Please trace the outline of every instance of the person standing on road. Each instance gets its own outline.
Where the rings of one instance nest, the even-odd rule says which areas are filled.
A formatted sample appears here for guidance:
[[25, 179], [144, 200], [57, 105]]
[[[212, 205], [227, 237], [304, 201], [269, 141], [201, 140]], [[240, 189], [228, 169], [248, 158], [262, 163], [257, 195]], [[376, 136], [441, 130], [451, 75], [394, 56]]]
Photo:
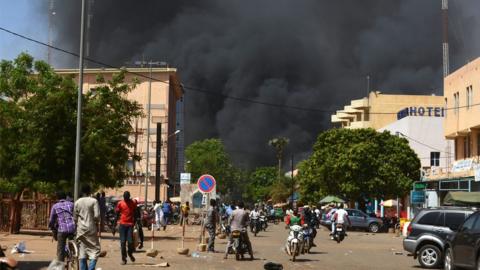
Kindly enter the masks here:
[[[74, 220], [77, 225], [76, 232], [76, 239], [79, 244], [79, 262], [80, 270], [95, 270], [96, 265], [100, 252], [99, 231], [97, 230], [100, 217], [100, 212], [98, 203], [95, 198], [90, 197], [91, 190], [89, 185], [85, 185], [82, 189], [82, 197], [75, 202], [74, 209]], [[87, 258], [90, 262], [87, 269]]]
[[181, 215], [180, 226], [183, 226], [184, 222], [187, 226], [188, 224], [188, 217], [190, 209], [189, 205], [189, 201], [188, 201], [183, 205], [181, 207]]
[[214, 247], [216, 232], [216, 224], [218, 220], [218, 215], [217, 204], [215, 199], [210, 199], [210, 206], [207, 212], [207, 215], [205, 223], [205, 227], [207, 230], [209, 234], [209, 239], [207, 249], [208, 252], [215, 252]]
[[142, 210], [139, 206], [138, 208], [138, 199], [134, 199], [134, 201], [137, 206], [134, 213], [135, 225], [137, 229], [139, 238], [139, 244], [137, 248], [140, 249], [144, 248], [143, 247], [144, 241], [144, 237], [142, 219]]
[[[236, 231], [244, 231], [244, 239], [247, 245], [249, 254], [252, 260], [254, 259], [253, 254], [252, 246], [248, 236], [248, 232], [244, 229], [248, 226], [248, 212], [246, 212], [244, 208], [244, 204], [241, 200], [237, 206], [237, 207], [232, 213], [230, 218], [230, 222], [231, 232]], [[224, 259], [227, 259], [228, 253], [230, 248], [233, 243], [232, 234], [229, 235], [229, 240], [227, 244]]]
[[135, 223], [135, 213], [137, 206], [135, 202], [131, 200], [129, 191], [125, 191], [123, 196], [124, 200], [123, 200], [118, 203], [115, 211], [119, 214], [119, 230], [121, 246], [121, 252], [122, 260], [121, 264], [124, 265], [127, 263], [127, 241], [128, 243], [128, 256], [132, 262], [135, 262], [135, 259], [133, 255], [134, 248], [133, 243], [133, 231]]
[[53, 231], [54, 238], [57, 242], [57, 261], [63, 262], [65, 258], [65, 247], [67, 238], [73, 239], [76, 227], [73, 215], [74, 207], [73, 202], [66, 200], [66, 194], [63, 192], [58, 192], [56, 197], [60, 200], [53, 205], [50, 214], [49, 224], [49, 228]]

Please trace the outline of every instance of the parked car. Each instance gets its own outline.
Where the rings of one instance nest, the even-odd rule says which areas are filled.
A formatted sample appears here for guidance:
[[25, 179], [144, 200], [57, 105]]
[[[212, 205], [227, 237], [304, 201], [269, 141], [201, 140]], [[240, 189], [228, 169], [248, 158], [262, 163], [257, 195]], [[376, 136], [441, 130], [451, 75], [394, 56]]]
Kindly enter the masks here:
[[452, 235], [457, 228], [464, 222], [466, 218], [475, 211], [471, 208], [440, 207], [442, 208], [431, 208], [421, 210], [409, 225], [407, 229], [408, 235], [403, 241], [403, 249], [413, 255], [413, 259], [417, 259], [421, 266], [425, 268], [436, 268], [440, 266], [443, 261], [446, 240], [448, 236]]
[[455, 269], [459, 267], [471, 269], [480, 269], [480, 212], [476, 212], [470, 216], [457, 231], [457, 232], [447, 237], [445, 248], [445, 252], [444, 269], [451, 270]]
[[[362, 211], [357, 209], [344, 209], [348, 212], [348, 216], [350, 220], [352, 228], [360, 229], [364, 229], [369, 231], [375, 233], [379, 232], [381, 227], [383, 226], [383, 222], [380, 218], [372, 217], [368, 215]], [[321, 221], [320, 219], [320, 224], [330, 229], [331, 227], [331, 222], [329, 218], [328, 220], [324, 214]]]

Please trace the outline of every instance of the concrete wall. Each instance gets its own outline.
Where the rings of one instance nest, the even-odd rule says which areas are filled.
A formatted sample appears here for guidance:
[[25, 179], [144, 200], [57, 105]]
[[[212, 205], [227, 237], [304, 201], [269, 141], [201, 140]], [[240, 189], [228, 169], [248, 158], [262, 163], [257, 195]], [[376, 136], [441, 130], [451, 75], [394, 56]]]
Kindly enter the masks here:
[[[449, 164], [447, 164], [448, 140], [443, 135], [443, 119], [439, 117], [413, 116], [409, 116], [392, 123], [378, 130], [381, 132], [387, 130], [394, 135], [398, 132], [404, 134], [409, 142], [410, 147], [416, 152], [421, 162], [422, 168], [430, 167], [430, 152], [440, 152], [440, 168], [448, 168]], [[451, 157], [454, 152], [454, 144], [450, 141], [450, 153]]]

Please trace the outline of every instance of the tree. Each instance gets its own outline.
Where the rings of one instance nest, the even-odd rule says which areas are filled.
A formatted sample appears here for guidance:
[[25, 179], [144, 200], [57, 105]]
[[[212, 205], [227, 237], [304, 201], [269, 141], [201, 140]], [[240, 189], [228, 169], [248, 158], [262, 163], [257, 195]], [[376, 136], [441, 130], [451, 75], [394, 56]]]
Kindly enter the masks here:
[[289, 139], [284, 137], [277, 137], [279, 138], [274, 138], [269, 141], [268, 144], [274, 148], [276, 153], [276, 155], [278, 162], [278, 178], [280, 179], [282, 174], [281, 171], [283, 155], [285, 148], [289, 142]]
[[354, 200], [359, 200], [366, 197], [375, 197], [379, 198], [401, 196], [405, 195], [410, 189], [413, 182], [420, 177], [420, 162], [415, 152], [410, 148], [406, 139], [391, 135], [388, 131], [380, 133], [372, 129], [331, 129], [320, 134], [313, 148], [313, 153], [310, 158], [300, 163], [298, 179], [300, 183], [300, 193], [303, 201], [317, 201], [323, 196], [328, 194], [345, 196]]
[[[13, 202], [12, 221], [18, 223], [20, 211], [18, 208], [21, 195], [26, 189], [50, 194], [59, 189], [72, 190], [73, 184], [76, 130], [76, 110], [77, 88], [72, 76], [59, 76], [43, 61], [34, 61], [32, 57], [26, 54], [21, 54], [13, 61], [0, 61], [0, 190], [13, 194], [12, 198]], [[88, 183], [98, 186], [113, 187], [119, 185], [126, 175], [125, 163], [128, 159], [130, 143], [127, 136], [132, 132], [131, 121], [142, 114], [140, 105], [125, 98], [126, 94], [133, 88], [134, 84], [123, 84], [124, 72], [120, 72], [110, 80], [83, 95], [84, 109], [82, 116], [81, 183]], [[11, 230], [15, 231], [19, 229], [11, 225]]]
[[241, 172], [234, 168], [227, 153], [225, 151], [223, 143], [220, 139], [207, 139], [202, 141], [197, 141], [188, 146], [185, 151], [185, 155], [187, 160], [187, 171], [192, 174], [192, 181], [196, 181], [202, 174], [209, 174], [215, 177], [217, 181], [217, 192], [224, 194], [231, 193], [237, 186], [241, 173]]
[[260, 167], [255, 169], [249, 176], [248, 183], [244, 197], [249, 200], [256, 202], [256, 201], [260, 200], [264, 201], [270, 197], [270, 193], [272, 186], [278, 177], [277, 176], [277, 169], [274, 167]]

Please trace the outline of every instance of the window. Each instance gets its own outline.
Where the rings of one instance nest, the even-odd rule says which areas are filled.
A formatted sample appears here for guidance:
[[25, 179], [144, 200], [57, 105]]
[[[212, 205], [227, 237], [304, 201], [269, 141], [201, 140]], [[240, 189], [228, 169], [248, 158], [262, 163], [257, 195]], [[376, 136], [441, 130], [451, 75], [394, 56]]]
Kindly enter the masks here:
[[464, 230], [468, 230], [472, 229], [475, 222], [478, 216], [479, 215], [471, 215], [465, 222], [462, 226], [462, 231]]
[[447, 212], [445, 215], [445, 226], [450, 228], [453, 230], [457, 230], [462, 223], [464, 222], [465, 218], [465, 214], [463, 213], [451, 213]]
[[473, 104], [473, 89], [471, 85], [467, 87], [466, 92], [467, 96], [466, 94], [466, 108], [469, 109]]
[[436, 224], [437, 219], [440, 213], [438, 212], [429, 212], [422, 216], [418, 222], [418, 224], [427, 225], [432, 225]]
[[454, 94], [454, 111], [456, 115], [459, 111], [459, 94], [458, 92]]
[[440, 213], [435, 223], [433, 224], [436, 226], [444, 227], [445, 225], [445, 215], [444, 213]]
[[430, 166], [438, 166], [436, 167], [440, 166], [440, 152], [431, 152], [430, 161]]

